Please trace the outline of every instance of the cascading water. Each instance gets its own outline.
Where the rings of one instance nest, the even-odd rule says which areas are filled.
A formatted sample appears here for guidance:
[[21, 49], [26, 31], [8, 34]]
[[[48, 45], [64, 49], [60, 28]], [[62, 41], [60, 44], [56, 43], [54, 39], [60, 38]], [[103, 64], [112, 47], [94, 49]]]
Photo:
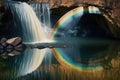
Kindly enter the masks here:
[[[12, 3], [13, 2], [9, 3], [10, 8], [13, 15], [15, 26], [16, 27], [21, 27], [22, 29], [22, 34], [21, 36], [24, 42], [31, 43], [37, 42], [41, 42], [45, 40], [46, 38], [45, 33], [44, 35], [44, 31], [40, 22], [32, 8], [33, 7], [31, 7], [26, 3], [17, 2], [16, 4], [16, 2]], [[21, 62], [18, 64], [20, 64], [18, 74], [18, 76], [24, 75], [32, 72], [36, 69], [38, 68], [38, 67], [41, 63], [45, 55], [45, 50], [31, 49], [26, 49], [22, 54], [24, 55]], [[17, 60], [16, 61], [17, 63]]]
[[[51, 25], [50, 21], [51, 23], [50, 16], [50, 12], [49, 3], [45, 2], [40, 3], [38, 2], [31, 2], [29, 3], [31, 7], [33, 7], [34, 10], [38, 18], [42, 23], [42, 27], [44, 28], [44, 32], [47, 37], [48, 37], [49, 33], [50, 35], [51, 29]], [[50, 65], [51, 63], [52, 53], [50, 49], [46, 49], [46, 53], [48, 54], [46, 54], [44, 60], [45, 58], [45, 64]], [[50, 42], [50, 40], [45, 40], [45, 42]]]
[[49, 27], [50, 27], [50, 15], [49, 4], [44, 2], [43, 3], [33, 2], [34, 3], [29, 3], [33, 8], [36, 13], [36, 14], [41, 22], [45, 25]]
[[44, 26], [44, 30], [46, 34], [47, 36], [51, 30], [50, 31], [51, 27], [50, 18], [50, 13], [49, 4], [46, 2], [38, 3], [40, 2], [33, 2], [29, 3], [33, 8], [38, 18], [42, 23], [43, 28]]
[[[89, 21], [92, 21], [94, 19], [96, 20], [96, 16], [98, 19], [100, 15], [99, 16], [100, 12], [99, 9], [94, 7], [88, 7], [88, 10], [89, 14], [85, 14], [86, 12], [84, 9], [84, 7], [80, 7], [73, 10], [64, 15], [58, 22], [59, 23], [55, 25], [54, 30], [52, 36], [51, 34], [52, 39], [56, 39], [56, 41], [63, 42], [68, 44], [70, 43], [74, 43], [71, 45], [75, 48], [59, 48], [54, 49], [54, 54], [56, 54], [56, 57], [59, 62], [65, 66], [57, 65], [59, 64], [51, 65], [50, 70], [50, 72], [49, 70], [45, 76], [44, 73], [45, 71], [46, 73], [48, 66], [47, 66], [44, 71], [43, 68], [41, 68], [37, 69], [41, 71], [34, 74], [33, 72], [32, 76], [33, 74], [32, 78], [28, 76], [27, 75], [28, 80], [40, 80], [38, 79], [45, 80], [59, 80], [57, 79], [64, 80], [77, 80], [79, 79], [86, 80], [86, 77], [91, 80], [94, 76], [95, 78], [96, 79], [101, 78], [98, 73], [98, 78], [95, 77], [97, 77], [96, 73], [91, 73], [87, 74], [82, 72], [83, 71], [88, 71], [92, 69], [96, 70], [97, 72], [97, 68], [99, 71], [99, 64], [100, 66], [100, 71], [101, 69], [101, 65], [98, 62], [98, 65], [94, 64], [94, 57], [96, 58], [104, 58], [104, 55], [102, 55], [107, 52], [105, 45], [105, 49], [104, 49], [100, 47], [96, 47], [94, 52], [94, 50], [94, 48], [90, 46], [84, 46], [84, 42], [85, 44], [85, 45], [89, 43], [89, 44], [96, 43], [93, 40], [89, 42], [89, 40], [85, 40], [80, 38], [79, 37], [85, 38], [84, 37], [90, 36], [88, 35], [91, 34], [86, 32], [92, 31], [94, 32], [91, 32], [92, 35], [97, 33], [98, 27], [102, 27], [97, 24], [94, 26], [94, 23], [90, 24]], [[44, 32], [43, 26], [44, 27], [49, 27], [50, 23], [48, 18], [42, 15], [45, 14], [46, 10], [44, 10], [41, 12], [39, 12], [39, 8], [38, 6], [34, 8], [34, 5], [33, 7], [36, 13], [35, 14], [33, 10], [28, 4], [19, 2], [11, 2], [10, 4], [9, 2], [10, 10], [12, 11], [14, 23], [15, 23], [15, 27], [21, 31], [23, 33], [19, 34], [16, 30], [15, 34], [21, 37], [22, 37], [23, 41], [27, 43], [33, 43], [33, 44], [37, 42], [46, 42], [43, 40], [46, 40], [46, 35]], [[46, 54], [46, 50], [31, 49], [27, 49], [22, 53], [22, 57], [20, 59], [19, 56], [16, 58], [15, 57], [15, 66], [16, 70], [19, 69], [17, 72], [18, 72], [18, 76], [24, 75], [32, 72], [40, 65], [43, 59]], [[39, 17], [39, 14], [41, 14], [39, 19], [43, 22], [41, 24], [36, 15], [37, 14]], [[94, 21], [97, 23], [101, 23], [101, 18], [97, 20], [99, 21], [98, 22]], [[89, 47], [92, 51], [88, 52], [89, 51]], [[88, 23], [86, 26], [86, 22], [88, 21]], [[61, 39], [60, 41], [60, 38], [63, 38], [63, 40]], [[103, 41], [102, 43], [107, 43]], [[96, 28], [97, 25], [97, 30], [95, 30]], [[58, 40], [55, 38], [58, 37]], [[98, 43], [100, 42], [97, 39]], [[98, 48], [97, 52], [96, 49], [96, 48]], [[95, 53], [96, 56], [94, 56], [94, 53]], [[103, 51], [104, 53], [102, 53], [102, 49]], [[19, 65], [16, 66], [16, 63], [17, 64]], [[107, 53], [105, 56], [108, 55]], [[90, 29], [93, 28], [93, 30]], [[83, 46], [81, 45], [82, 43], [83, 45]], [[46, 59], [48, 58], [47, 56]], [[83, 58], [86, 57], [88, 58]], [[42, 72], [43, 69], [43, 74]], [[83, 34], [82, 32], [83, 30]], [[92, 54], [93, 52], [93, 56]]]

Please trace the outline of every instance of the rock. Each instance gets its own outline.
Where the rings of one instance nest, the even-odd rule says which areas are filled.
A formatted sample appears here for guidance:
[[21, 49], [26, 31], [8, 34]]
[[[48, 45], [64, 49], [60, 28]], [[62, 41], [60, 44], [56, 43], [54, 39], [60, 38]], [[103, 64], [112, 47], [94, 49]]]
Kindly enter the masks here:
[[0, 46], [0, 51], [1, 55], [3, 58], [7, 58], [9, 56], [14, 56], [20, 54], [21, 51], [23, 51], [23, 46], [21, 42], [22, 42], [22, 39], [19, 37], [14, 37], [16, 38], [12, 38], [7, 40], [6, 38], [2, 38], [0, 42], [1, 43]]
[[6, 41], [8, 44], [11, 44], [15, 46], [16, 45], [17, 45], [22, 42], [22, 39], [19, 37], [14, 37], [16, 38], [11, 38]]

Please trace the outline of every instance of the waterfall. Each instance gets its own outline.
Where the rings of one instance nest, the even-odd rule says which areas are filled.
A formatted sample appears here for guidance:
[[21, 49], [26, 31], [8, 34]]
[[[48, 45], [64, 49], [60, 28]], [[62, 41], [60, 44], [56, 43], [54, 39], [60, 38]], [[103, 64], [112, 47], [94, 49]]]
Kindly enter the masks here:
[[[14, 3], [9, 3], [10, 8], [13, 15], [15, 26], [15, 27], [19, 27], [17, 28], [21, 27], [22, 31], [22, 32], [21, 36], [24, 42], [33, 43], [37, 42], [41, 42], [45, 40], [46, 38], [46, 37], [43, 30], [41, 23], [37, 17], [34, 11], [33, 12], [33, 8], [26, 3], [16, 2]], [[21, 75], [19, 76], [23, 75], [33, 72], [34, 70], [38, 68], [42, 61], [45, 55], [45, 51], [46, 51], [45, 49], [41, 50], [35, 49], [26, 49], [22, 54], [24, 55], [21, 62], [19, 60], [17, 61], [21, 63], [18, 64], [20, 64], [19, 68], [18, 75]], [[17, 33], [16, 31], [15, 33]]]
[[[39, 3], [41, 2], [29, 2], [30, 6], [32, 7], [36, 14], [39, 20], [40, 21], [41, 21], [43, 29], [44, 27], [44, 32], [47, 37], [48, 37], [49, 33], [50, 35], [51, 29], [51, 25], [50, 21], [51, 23], [50, 16], [50, 9], [49, 5], [50, 7], [49, 3], [45, 2]], [[50, 65], [51, 63], [52, 53], [51, 49], [46, 49], [46, 54], [44, 60], [45, 64], [49, 65], [48, 68]], [[52, 40], [47, 40], [47, 39], [44, 41], [49, 42]]]
[[51, 29], [50, 16], [50, 14], [49, 3], [45, 2], [40, 3], [38, 2], [30, 2], [29, 4], [32, 6], [35, 12], [38, 17], [38, 18], [42, 23], [43, 28], [44, 26], [44, 31], [46, 34], [47, 35], [50, 33]]

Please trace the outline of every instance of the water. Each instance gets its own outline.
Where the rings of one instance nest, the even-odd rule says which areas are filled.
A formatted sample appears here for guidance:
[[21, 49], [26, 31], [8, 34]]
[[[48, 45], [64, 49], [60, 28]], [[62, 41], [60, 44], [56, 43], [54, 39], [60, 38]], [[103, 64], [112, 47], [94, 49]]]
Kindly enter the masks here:
[[[32, 73], [19, 78], [20, 80], [24, 79], [29, 80], [40, 80], [38, 79], [45, 80], [76, 80], [80, 79], [82, 80], [86, 80], [86, 76], [88, 80], [92, 80], [93, 79], [97, 80], [101, 79], [104, 80], [114, 78], [111, 80], [117, 79], [119, 76], [120, 62], [119, 63], [120, 57], [119, 58], [120, 52], [120, 42], [116, 40], [112, 40], [98, 39], [87, 39], [68, 37], [67, 39], [65, 38], [58, 38], [54, 39], [58, 42], [54, 43], [55, 46], [60, 46], [61, 44], [61, 42], [69, 46], [70, 47], [64, 48], [61, 49], [63, 50], [58, 49], [56, 49], [60, 51], [55, 53], [56, 59], [54, 59], [51, 64], [49, 68], [48, 65], [48, 64], [41, 65], [36, 71]], [[64, 59], [68, 58], [72, 60], [72, 62], [76, 63], [77, 64], [86, 64], [87, 66], [87, 68], [82, 68], [82, 71], [79, 71], [76, 66], [74, 67], [72, 67], [64, 63], [64, 61], [61, 61], [61, 57], [56, 55], [60, 53], [62, 56], [66, 56]], [[95, 71], [89, 71], [91, 70], [84, 71], [88, 68], [95, 65], [99, 65], [104, 69], [100, 70], [97, 70], [94, 68]], [[56, 60], [61, 63], [60, 64], [56, 62], [55, 62]], [[54, 45], [51, 42], [50, 45]], [[60, 43], [59, 45], [57, 44]]]
[[[98, 8], [93, 7], [89, 7], [89, 13], [91, 14], [84, 14], [83, 16], [84, 11], [83, 8], [78, 8], [82, 10], [81, 14], [77, 14], [77, 18], [76, 16], [72, 16], [71, 18], [71, 13], [76, 13], [74, 12], [68, 13], [67, 15], [62, 17], [57, 23], [58, 23], [55, 27], [59, 25], [61, 25], [59, 28], [59, 29], [54, 30], [57, 31], [53, 33], [53, 36], [56, 42], [55, 44], [54, 42], [54, 46], [58, 45], [60, 42], [59, 46], [62, 45], [61, 43], [65, 44], [63, 45], [68, 45], [68, 47], [64, 48], [59, 48], [53, 49], [53, 53], [55, 57], [56, 58], [52, 60], [52, 63], [49, 68], [47, 64], [43, 65], [42, 65], [34, 72], [25, 76], [24, 76], [19, 79], [34, 80], [40, 80], [38, 79], [45, 80], [87, 80], [98, 80], [100, 79], [105, 80], [110, 79], [114, 80], [119, 78], [120, 61], [119, 63], [120, 57], [119, 58], [120, 52], [120, 44], [119, 40], [115, 40], [111, 37], [111, 33], [108, 25], [104, 25], [106, 24], [106, 22], [102, 16], [101, 16]], [[70, 20], [67, 19], [66, 22], [63, 20], [67, 18], [65, 17], [68, 16]], [[61, 24], [63, 22], [66, 24]], [[50, 44], [53, 45], [53, 43]], [[57, 58], [57, 62], [56, 60]]]
[[[65, 44], [71, 45], [73, 47], [62, 48], [58, 48], [53, 50], [53, 53], [59, 63], [55, 62], [55, 60], [51, 63], [54, 63], [50, 65], [50, 69], [47, 73], [47, 74], [42, 75], [41, 72], [43, 72], [44, 73], [47, 69], [48, 71], [47, 63], [46, 65], [42, 65], [37, 69], [36, 73], [37, 75], [39, 71], [39, 76], [33, 77], [33, 73], [23, 77], [29, 80], [31, 78], [37, 80], [40, 78], [43, 80], [79, 80], [77, 79], [86, 80], [98, 80], [100, 79], [105, 80], [113, 78], [111, 79], [113, 80], [119, 78], [119, 74], [118, 76], [120, 65], [120, 61], [119, 63], [120, 57], [119, 58], [120, 50], [120, 43], [118, 39], [118, 41], [112, 40], [112, 32], [110, 32], [109, 27], [106, 23], [106, 21], [103, 16], [100, 15], [101, 13], [98, 8], [93, 7], [89, 7], [89, 13], [91, 14], [84, 14], [84, 10], [83, 8], [79, 8], [78, 11], [82, 11], [75, 15], [77, 16], [70, 16], [75, 13], [77, 12], [73, 12], [78, 10], [74, 10], [69, 13], [69, 12], [60, 19], [55, 26], [57, 28], [53, 34], [53, 36], [56, 42], [61, 42]], [[66, 20], [66, 16], [68, 17]], [[38, 79], [36, 78], [39, 77]], [[58, 28], [59, 26], [59, 30]]]
[[[112, 80], [116, 80], [119, 75], [120, 64], [119, 60], [120, 50], [119, 41], [115, 40], [111, 40], [112, 38], [111, 39], [111, 34], [109, 34], [108, 26], [104, 25], [104, 18], [101, 18], [98, 8], [92, 7], [89, 8], [89, 14], [83, 16], [84, 11], [81, 7], [82, 11], [80, 15], [74, 16], [70, 18], [72, 20], [67, 20], [71, 22], [64, 22], [67, 24], [61, 26], [58, 31], [55, 32], [57, 33], [52, 34], [55, 41], [55, 42], [51, 43], [50, 44], [48, 40], [47, 43], [43, 43], [46, 41], [46, 38], [43, 27], [49, 27], [49, 25], [47, 26], [45, 25], [47, 21], [43, 21], [48, 19], [41, 18], [42, 14], [42, 13], [40, 12], [39, 11], [35, 11], [38, 16], [39, 18], [40, 17], [39, 20], [38, 19], [32, 9], [28, 4], [18, 2], [20, 3], [11, 3], [9, 4], [11, 11], [12, 11], [15, 24], [15, 27], [17, 27], [18, 32], [16, 32], [16, 35], [22, 37], [23, 41], [31, 44], [38, 43], [42, 41], [42, 45], [51, 45], [55, 47], [57, 47], [66, 46], [62, 48], [57, 48], [45, 51], [47, 50], [46, 49], [41, 50], [35, 49], [26, 49], [21, 55], [14, 57], [10, 58], [11, 62], [13, 61], [12, 65], [16, 65], [15, 68], [16, 71], [11, 72], [13, 75], [14, 73], [16, 78], [16, 73], [18, 74], [17, 77], [19, 76], [18, 80], [24, 80], [22, 79], [29, 80], [40, 80], [38, 79], [45, 80], [76, 80], [80, 79], [82, 80], [86, 80], [86, 78], [89, 80], [96, 79], [94, 80], [98, 80], [100, 79], [105, 80], [113, 78], [115, 75], [115, 79]], [[36, 3], [36, 4], [33, 6], [34, 10], [38, 10], [39, 9], [37, 5], [40, 5]], [[55, 58], [53, 56], [52, 61], [50, 61], [51, 57], [50, 59], [51, 54], [46, 53], [50, 53], [54, 54]], [[104, 29], [108, 29], [108, 33], [106, 36], [106, 30]], [[22, 34], [17, 33], [22, 30]], [[39, 21], [43, 19], [42, 24]], [[108, 38], [107, 36], [109, 36], [110, 39], [106, 39]], [[61, 21], [57, 22], [61, 22], [63, 18], [62, 17]], [[44, 56], [45, 58], [43, 62], [43, 60]], [[41, 13], [41, 15], [40, 16], [38, 15]], [[103, 20], [103, 22], [100, 21]], [[44, 14], [44, 9], [43, 12]], [[101, 25], [98, 24], [100, 23]], [[100, 27], [105, 27], [103, 28]], [[52, 50], [53, 52], [50, 51]]]
[[[17, 27], [18, 31], [22, 30], [22, 34], [15, 32], [15, 33], [20, 35], [16, 35], [22, 37], [23, 41], [26, 42], [33, 43], [37, 42], [41, 42], [45, 40], [46, 38], [41, 22], [40, 22], [32, 8], [33, 7], [30, 7], [27, 3], [15, 2], [11, 3], [13, 2], [9, 3], [8, 4], [8, 5], [10, 8], [13, 15], [13, 19], [15, 24], [15, 27]], [[18, 67], [15, 69], [19, 69], [18, 71], [17, 75], [19, 76], [27, 74], [32, 72], [39, 67], [45, 55], [45, 50], [31, 49], [27, 49], [22, 53], [20, 54], [22, 54], [22, 58], [15, 58], [15, 64], [13, 65], [18, 64], [19, 66], [19, 68]]]
[[[107, 56], [107, 53], [103, 54], [105, 53], [110, 43], [106, 44], [106, 43], [110, 41], [105, 40], [103, 39], [107, 39], [105, 38], [111, 39], [111, 32], [110, 32], [108, 24], [106, 24], [107, 22], [102, 15], [100, 11], [97, 7], [92, 6], [88, 6], [90, 7], [84, 9], [84, 7], [79, 7], [72, 10], [68, 12], [60, 18], [57, 22], [54, 27], [55, 31], [53, 33], [52, 37], [54, 38], [64, 38], [61, 40], [65, 43], [68, 43], [68, 41], [70, 45], [73, 45], [73, 48], [68, 48], [66, 49], [62, 48], [54, 49], [55, 56], [61, 64], [61, 65], [66, 66], [68, 66], [78, 71], [96, 71], [103, 70], [103, 65], [102, 67], [101, 63], [100, 63], [102, 61], [101, 58], [105, 57], [106, 54]], [[90, 39], [91, 37], [92, 39], [92, 40]], [[58, 41], [60, 39], [56, 40]], [[99, 58], [100, 60], [100, 61], [99, 63]], [[102, 39], [104, 40], [101, 40]]]
[[[45, 29], [43, 30], [47, 38], [45, 41], [45, 42], [50, 43], [48, 42], [53, 42], [53, 41], [48, 39], [48, 37], [51, 31], [51, 26], [50, 13], [50, 8], [49, 3], [45, 2], [40, 3], [38, 2], [29, 2], [30, 6], [34, 8], [33, 9], [35, 12], [39, 20], [42, 24], [42, 27]], [[44, 64], [46, 64], [50, 65], [51, 63], [52, 53], [50, 49], [46, 49], [46, 54], [44, 58], [45, 62], [44, 60]]]
[[47, 35], [50, 33], [51, 29], [51, 25], [50, 14], [49, 3], [45, 2], [40, 3], [38, 2], [30, 2], [29, 4], [32, 6], [38, 18], [42, 23], [42, 25], [44, 29], [44, 31], [46, 34]]

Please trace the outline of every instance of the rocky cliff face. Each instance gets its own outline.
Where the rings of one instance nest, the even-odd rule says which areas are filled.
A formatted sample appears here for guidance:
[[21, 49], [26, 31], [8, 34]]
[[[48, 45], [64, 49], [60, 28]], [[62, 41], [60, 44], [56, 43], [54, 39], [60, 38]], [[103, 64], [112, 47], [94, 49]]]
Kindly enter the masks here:
[[[55, 12], [59, 12], [59, 16], [61, 12], [61, 15], [63, 15], [62, 11], [65, 12], [70, 10], [69, 7], [72, 7], [73, 9], [73, 6], [79, 6], [83, 5], [87, 6], [91, 5], [96, 6], [99, 8], [105, 9], [104, 10], [103, 12], [108, 19], [108, 20], [112, 20], [114, 24], [112, 25], [115, 25], [115, 30], [118, 30], [115, 32], [119, 35], [118, 36], [120, 35], [120, 14], [119, 16], [120, 10], [120, 0], [15, 0], [18, 1], [26, 1], [33, 2], [31, 1], [44, 2], [49, 2], [50, 4], [50, 6], [54, 13]], [[62, 5], [62, 9], [61, 7]], [[1, 1], [0, 3], [1, 4]], [[0, 6], [1, 8], [1, 5]]]
[[[71, 6], [71, 5], [79, 5], [80, 3], [89, 3], [89, 4], [103, 5], [103, 6], [107, 6], [107, 7], [114, 7], [115, 8], [115, 7], [120, 7], [120, 3], [119, 2], [120, 2], [120, 0], [115, 0], [113, 1], [113, 0], [29, 0], [29, 1], [38, 1], [38, 2], [50, 2], [50, 3], [52, 7], [55, 7], [55, 6], [57, 7], [62, 5], [65, 5], [65, 6]], [[24, 1], [24, 0], [21, 0], [21, 1]], [[26, 0], [25, 1], [26, 1]]]
[[120, 1], [118, 0], [113, 0], [115, 1], [111, 0], [46, 0], [48, 1], [44, 0], [38, 0], [41, 2], [49, 2], [50, 4], [50, 6], [53, 11], [54, 14], [54, 12], [59, 15], [61, 15], [59, 14], [64, 15], [62, 14], [67, 12], [65, 11], [69, 11], [70, 7], [72, 8], [76, 6], [90, 6], [90, 5], [98, 7], [103, 13], [104, 15], [112, 24], [109, 25], [112, 26], [114, 25], [114, 29], [113, 33], [114, 32], [116, 37], [119, 37], [120, 35], [120, 14], [119, 16], [120, 10]]
[[[63, 6], [69, 6], [67, 7], [74, 6], [78, 6], [84, 3], [95, 5], [105, 7], [108, 9], [111, 9], [112, 14], [110, 15], [114, 18], [116, 18], [116, 21], [119, 21], [117, 24], [119, 24], [120, 26], [120, 15], [119, 16], [120, 8], [120, 0], [14, 0], [17, 1], [28, 1], [32, 2], [30, 1], [44, 2], [49, 2], [52, 9], [53, 8]], [[0, 1], [0, 5], [2, 2], [3, 1]], [[1, 8], [1, 4], [0, 6]]]
[[111, 0], [28, 0], [31, 1], [45, 2], [49, 2], [52, 9], [53, 8], [63, 6], [69, 6], [67, 7], [74, 6], [81, 6], [79, 5], [86, 3], [84, 4], [88, 3], [86, 4], [96, 5], [101, 7], [105, 7], [106, 9], [110, 9], [111, 11], [111, 16], [113, 19], [114, 17], [117, 22], [117, 26], [118, 24], [120, 27], [120, 14], [119, 16], [120, 8], [120, 0], [113, 0], [115, 1]]

